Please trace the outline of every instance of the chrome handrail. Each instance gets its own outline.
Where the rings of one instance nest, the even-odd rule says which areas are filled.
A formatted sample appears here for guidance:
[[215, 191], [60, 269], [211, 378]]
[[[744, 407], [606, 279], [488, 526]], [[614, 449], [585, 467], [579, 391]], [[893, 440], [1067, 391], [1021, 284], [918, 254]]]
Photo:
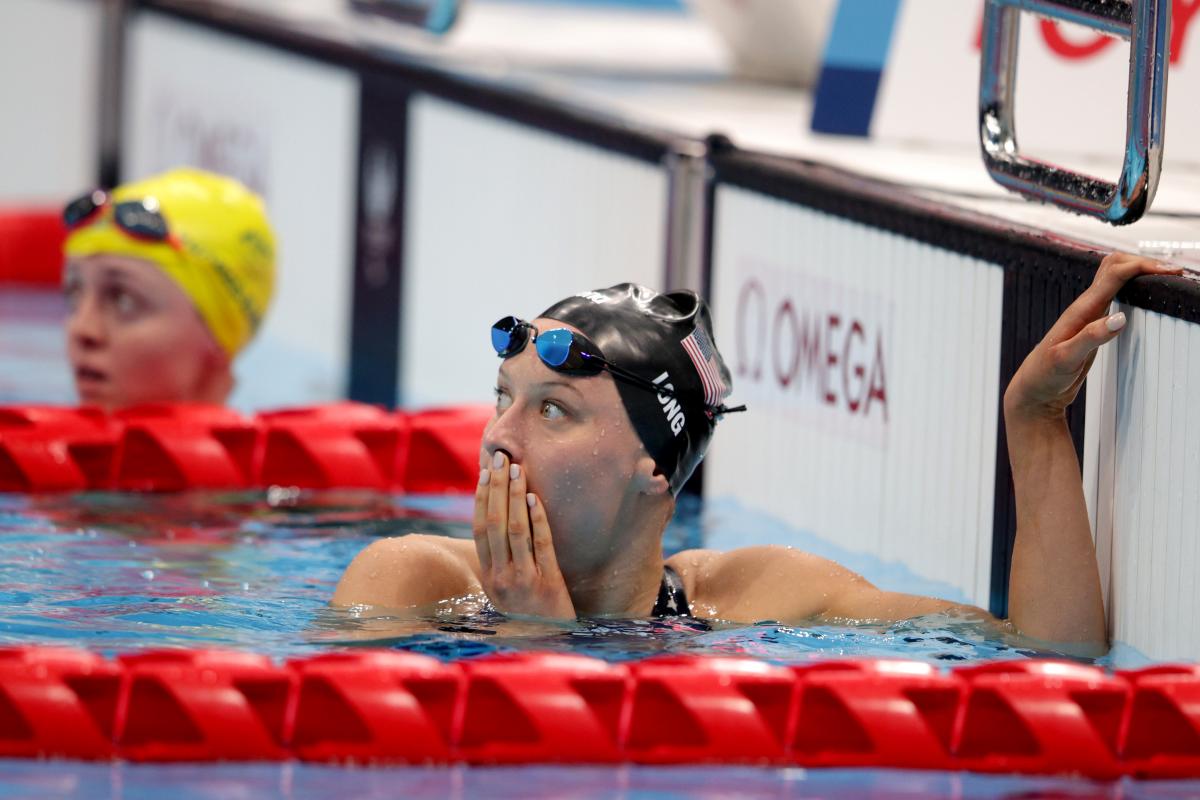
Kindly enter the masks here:
[[[1160, 175], [1163, 147], [1172, 0], [986, 0], [983, 35], [979, 102], [982, 155], [991, 177], [1005, 188], [1116, 224], [1129, 224], [1140, 218], [1152, 203]], [[1057, 20], [1074, 23], [1130, 41], [1130, 56], [1125, 153], [1121, 176], [1116, 184], [1022, 155], [1017, 144], [1014, 114], [1020, 16], [1025, 11]]]

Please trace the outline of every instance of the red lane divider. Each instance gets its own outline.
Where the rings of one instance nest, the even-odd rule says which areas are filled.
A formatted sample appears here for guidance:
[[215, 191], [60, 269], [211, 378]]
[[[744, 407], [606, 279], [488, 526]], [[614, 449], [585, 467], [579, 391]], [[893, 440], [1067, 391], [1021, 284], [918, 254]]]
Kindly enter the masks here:
[[1131, 706], [1122, 733], [1122, 754], [1127, 771], [1136, 777], [1183, 778], [1200, 776], [1200, 665], [1160, 665], [1135, 672], [1122, 673], [1132, 686]]
[[47, 647], [20, 647], [0, 650], [0, 757], [53, 757], [98, 760], [115, 758], [115, 722], [126, 679], [122, 666], [85, 651]]
[[62, 248], [67, 231], [62, 221], [61, 208], [1, 208], [0, 213], [0, 283], [10, 282], [51, 286], [57, 286], [61, 281], [63, 259]]
[[786, 735], [797, 683], [793, 674], [786, 669], [753, 660], [698, 657], [657, 658], [633, 664], [634, 685], [630, 724], [626, 746], [631, 759], [642, 763], [741, 762], [784, 763]]
[[1105, 674], [1100, 668], [1068, 663], [1041, 661], [1006, 661], [959, 669], [956, 674], [967, 681], [968, 689], [957, 738], [957, 754], [971, 770], [997, 772], [1048, 773], [1075, 772], [1109, 780], [1124, 773], [1118, 758], [1121, 728], [1130, 705], [1130, 686], [1126, 680]]
[[418, 493], [472, 492], [477, 479], [480, 441], [492, 408], [478, 406], [410, 412], [388, 412], [374, 406], [349, 402], [268, 412], [250, 418], [223, 407], [196, 405], [148, 405], [107, 415], [97, 409], [36, 406], [0, 407], [0, 492], [38, 492], [113, 489], [143, 491], [177, 491], [189, 489], [234, 489], [286, 484], [303, 488], [361, 488]]
[[425, 656], [391, 651], [338, 651], [278, 664], [259, 654], [198, 650], [151, 651], [107, 660], [89, 652], [59, 648], [0, 648], [0, 757], [154, 761], [280, 761], [379, 763], [698, 763], [883, 767], [1079, 775], [1108, 781], [1119, 777], [1200, 778], [1200, 666], [1167, 666], [1113, 675], [1092, 667], [1053, 661], [994, 662], [943, 672], [925, 663], [870, 659], [817, 662], [786, 668], [748, 659], [668, 656], [625, 665], [558, 653], [505, 654], [447, 664]]
[[472, 763], [611, 763], [623, 760], [621, 746], [624, 737], [625, 711], [632, 685], [628, 668], [580, 655], [545, 653], [521, 653], [461, 662], [468, 681], [457, 741], [459, 758]]
[[406, 419], [375, 407], [352, 403], [341, 403], [322, 407], [283, 410], [258, 415], [266, 427], [265, 453], [259, 480], [265, 484], [291, 485], [307, 488], [357, 487], [385, 490], [395, 485], [395, 468], [401, 429], [409, 427]]
[[120, 756], [134, 761], [285, 760], [291, 755], [285, 744], [285, 729], [294, 695], [295, 678], [288, 670], [274, 665], [268, 657], [248, 653], [196, 650], [162, 650], [123, 656], [119, 659], [127, 677], [126, 691], [116, 716], [116, 739]]
[[389, 763], [452, 762], [464, 691], [464, 675], [456, 664], [444, 664], [430, 657], [391, 651], [336, 652], [290, 662], [290, 667], [300, 680], [291, 743], [295, 757], [306, 761], [327, 762]]
[[410, 425], [406, 447], [400, 449], [397, 461], [397, 481], [407, 492], [422, 493], [473, 492], [480, 472], [479, 453], [483, 430], [494, 412], [490, 406], [465, 406], [453, 408], [432, 409], [409, 416]]
[[788, 741], [797, 760], [807, 766], [887, 766], [945, 770], [959, 768], [954, 756], [955, 728], [966, 687], [956, 675], [944, 673], [924, 662], [880, 660], [835, 660], [794, 667], [801, 686], [799, 705]]
[[0, 491], [17, 492], [52, 491], [75, 491], [109, 487], [111, 478], [111, 466], [122, 427], [98, 410], [33, 406], [20, 407], [0, 407]]
[[130, 491], [179, 491], [187, 489], [234, 489], [254, 485], [260, 426], [234, 411], [218, 406], [164, 406], [143, 406], [114, 415], [125, 424], [115, 458], [115, 488]]

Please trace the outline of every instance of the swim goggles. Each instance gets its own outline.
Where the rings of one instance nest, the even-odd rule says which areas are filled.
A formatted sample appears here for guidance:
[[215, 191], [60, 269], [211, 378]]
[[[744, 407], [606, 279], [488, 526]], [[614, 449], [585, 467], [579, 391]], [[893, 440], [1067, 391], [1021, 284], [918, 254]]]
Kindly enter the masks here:
[[508, 358], [521, 352], [532, 339], [540, 360], [553, 371], [570, 375], [595, 375], [606, 369], [616, 377], [649, 391], [682, 400], [672, 388], [658, 384], [614, 364], [601, 356], [598, 347], [582, 334], [562, 328], [539, 331], [530, 323], [514, 316], [508, 316], [496, 322], [491, 329], [492, 344], [499, 357]]
[[176, 249], [180, 249], [180, 242], [170, 233], [167, 223], [160, 210], [158, 201], [152, 197], [113, 203], [110, 195], [102, 190], [96, 190], [77, 198], [66, 205], [63, 212], [63, 222], [69, 230], [87, 224], [103, 209], [111, 205], [115, 225], [129, 235], [142, 240], [167, 243]]

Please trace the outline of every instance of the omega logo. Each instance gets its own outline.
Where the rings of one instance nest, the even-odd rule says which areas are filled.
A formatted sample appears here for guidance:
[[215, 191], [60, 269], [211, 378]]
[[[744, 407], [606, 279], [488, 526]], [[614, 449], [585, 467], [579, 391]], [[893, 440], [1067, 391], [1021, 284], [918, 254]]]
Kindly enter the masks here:
[[185, 100], [165, 92], [156, 99], [154, 119], [158, 136], [156, 159], [161, 164], [189, 164], [235, 177], [260, 195], [268, 196], [267, 173], [270, 162], [269, 141], [241, 112], [225, 115], [196, 101], [189, 105]]
[[769, 297], [761, 282], [749, 277], [740, 289], [736, 308], [735, 327], [736, 377], [755, 383], [773, 385], [785, 393], [810, 400], [863, 419], [878, 415], [886, 423], [888, 416], [887, 372], [883, 327], [861, 314], [855, 314], [832, 304], [802, 308], [788, 295]]

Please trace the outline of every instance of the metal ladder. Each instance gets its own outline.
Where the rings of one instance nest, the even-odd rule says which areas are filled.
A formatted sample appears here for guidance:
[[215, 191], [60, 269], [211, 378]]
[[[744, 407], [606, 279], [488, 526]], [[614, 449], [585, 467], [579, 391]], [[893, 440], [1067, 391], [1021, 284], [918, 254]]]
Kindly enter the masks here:
[[[1007, 189], [1118, 225], [1129, 224], [1139, 219], [1152, 203], [1160, 175], [1163, 145], [1172, 0], [986, 0], [983, 36], [979, 103], [982, 156], [992, 178]], [[1125, 153], [1121, 176], [1115, 184], [1023, 155], [1018, 148], [1015, 124], [1015, 89], [1021, 11], [1081, 25], [1130, 41], [1130, 56]]]

